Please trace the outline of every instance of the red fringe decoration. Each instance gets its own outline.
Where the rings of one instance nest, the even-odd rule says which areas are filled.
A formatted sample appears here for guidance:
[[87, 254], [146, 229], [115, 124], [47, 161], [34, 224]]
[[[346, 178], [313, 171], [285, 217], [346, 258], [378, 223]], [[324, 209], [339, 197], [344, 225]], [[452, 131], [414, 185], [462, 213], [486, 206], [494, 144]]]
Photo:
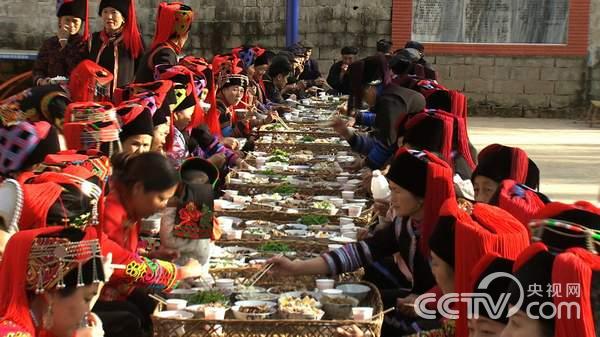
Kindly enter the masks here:
[[[519, 221], [506, 212], [496, 207], [479, 203], [474, 205], [471, 216], [459, 210], [455, 231], [455, 293], [467, 293], [472, 291], [472, 284], [471, 273], [481, 258], [489, 253], [495, 253], [504, 258], [511, 259], [516, 259], [522, 251], [530, 245], [529, 233]], [[459, 303], [459, 318], [457, 322], [457, 336], [467, 336], [467, 308], [466, 303]]]
[[424, 218], [421, 224], [421, 229], [420, 250], [428, 257], [430, 253], [429, 244], [429, 239], [439, 219], [440, 209], [444, 203], [449, 200], [455, 200], [452, 169], [446, 162], [431, 153], [424, 151], [429, 161], [428, 166], [426, 189], [426, 193], [424, 203]]
[[[563, 293], [561, 297], [554, 297], [554, 302], [557, 308], [561, 308], [560, 303], [576, 303], [579, 305], [581, 316], [575, 317], [576, 312], [571, 312], [571, 318], [568, 318], [566, 310], [562, 310], [555, 320], [555, 330], [554, 337], [568, 337], [572, 336], [585, 337], [596, 337], [594, 315], [592, 308], [591, 297], [592, 283], [592, 270], [600, 271], [600, 264], [599, 257], [582, 249], [573, 249], [557, 256], [554, 261], [552, 275], [552, 280], [554, 284], [561, 284]], [[566, 290], [568, 284], [576, 284], [580, 285], [580, 294], [571, 294], [570, 296]], [[569, 306], [564, 307], [569, 309]]]
[[512, 150], [511, 173], [511, 178], [516, 181], [520, 183], [524, 183], [526, 182], [529, 164], [529, 160], [527, 154], [521, 149], [515, 146]]
[[95, 101], [95, 93], [96, 85], [98, 84], [106, 86], [112, 82], [113, 76], [108, 70], [90, 60], [83, 60], [75, 67], [71, 73], [68, 85], [68, 87], [71, 97], [72, 102], [88, 102]]
[[136, 15], [135, 0], [129, 0], [130, 2], [128, 17], [123, 33], [123, 40], [124, 44], [131, 54], [132, 58], [136, 59], [140, 56], [143, 51], [143, 44], [141, 35], [138, 28], [137, 18]]
[[499, 187], [500, 191], [498, 201], [498, 207], [499, 207], [507, 211], [516, 218], [527, 228], [530, 221], [537, 217], [538, 212], [545, 207], [544, 203], [536, 193], [528, 190], [524, 190], [524, 196], [515, 196], [512, 192], [517, 182], [513, 180], [504, 180]]

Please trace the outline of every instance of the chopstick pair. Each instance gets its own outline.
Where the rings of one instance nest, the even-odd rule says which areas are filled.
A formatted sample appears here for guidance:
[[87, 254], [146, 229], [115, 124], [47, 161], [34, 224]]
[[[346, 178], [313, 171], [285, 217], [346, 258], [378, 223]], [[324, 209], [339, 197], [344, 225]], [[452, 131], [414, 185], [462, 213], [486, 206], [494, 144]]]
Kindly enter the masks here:
[[374, 316], [369, 320], [374, 321], [378, 319], [382, 316], [396, 309], [395, 307], [391, 307], [393, 308], [389, 308], [378, 314]]
[[164, 305], [167, 305], [167, 300], [158, 295], [152, 294], [148, 294], [148, 298], [149, 297]]
[[[248, 281], [251, 281], [249, 287], [251, 287], [255, 285], [274, 265], [273, 263], [265, 265], [261, 270], [260, 270], [249, 278]], [[284, 255], [280, 254], [279, 254], [275, 257], [280, 257]]]
[[277, 115], [276, 118], [276, 119], [286, 130], [290, 130], [291, 128], [285, 123], [281, 117]]

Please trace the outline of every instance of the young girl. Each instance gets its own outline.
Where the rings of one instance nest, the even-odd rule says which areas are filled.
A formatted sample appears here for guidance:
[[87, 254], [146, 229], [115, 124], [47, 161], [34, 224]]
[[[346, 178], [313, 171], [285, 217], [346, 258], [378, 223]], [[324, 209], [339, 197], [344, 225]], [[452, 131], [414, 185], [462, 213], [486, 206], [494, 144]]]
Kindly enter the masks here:
[[216, 167], [206, 160], [199, 158], [191, 158], [184, 162], [180, 171], [182, 180], [176, 199], [176, 207], [168, 207], [163, 214], [160, 232], [161, 245], [168, 249], [179, 249], [180, 257], [174, 261], [183, 265], [191, 258], [198, 260], [207, 274], [208, 270], [208, 262], [210, 257], [211, 239], [217, 239], [218, 234], [214, 232], [216, 228], [213, 213], [213, 206], [214, 194], [213, 187], [218, 178], [219, 173]]

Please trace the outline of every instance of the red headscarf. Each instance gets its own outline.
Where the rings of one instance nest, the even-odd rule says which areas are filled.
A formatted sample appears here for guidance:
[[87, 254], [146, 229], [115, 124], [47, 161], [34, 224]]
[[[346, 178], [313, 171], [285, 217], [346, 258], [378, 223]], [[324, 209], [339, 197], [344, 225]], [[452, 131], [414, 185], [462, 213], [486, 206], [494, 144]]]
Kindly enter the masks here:
[[[159, 45], [167, 42], [174, 35], [181, 36], [189, 32], [193, 20], [194, 14], [191, 8], [180, 2], [174, 2], [170, 3], [164, 2], [160, 2], [158, 9], [156, 23], [156, 29], [154, 39], [151, 46], [151, 50], [153, 50]], [[180, 48], [176, 48], [176, 52], [179, 54], [181, 52]]]

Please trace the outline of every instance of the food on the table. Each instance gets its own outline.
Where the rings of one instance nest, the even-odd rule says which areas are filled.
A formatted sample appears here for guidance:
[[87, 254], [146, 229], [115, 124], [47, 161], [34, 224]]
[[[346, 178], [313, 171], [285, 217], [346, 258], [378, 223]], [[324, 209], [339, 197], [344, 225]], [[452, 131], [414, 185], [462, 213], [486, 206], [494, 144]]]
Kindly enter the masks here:
[[281, 243], [273, 242], [269, 242], [264, 244], [259, 247], [259, 251], [268, 252], [289, 252], [290, 250], [289, 246], [285, 244]]
[[270, 307], [266, 305], [259, 305], [257, 306], [247, 306], [241, 307], [239, 308], [239, 312], [249, 314], [265, 314], [271, 312], [271, 307]]
[[228, 298], [220, 292], [216, 291], [208, 290], [210, 291], [205, 291], [199, 292], [189, 297], [188, 302], [189, 305], [196, 304], [210, 304], [213, 306], [220, 304], [224, 306], [228, 303]]
[[302, 217], [301, 216], [300, 223], [310, 226], [311, 225], [323, 225], [328, 223], [330, 219], [326, 216], [320, 215], [306, 215]]

